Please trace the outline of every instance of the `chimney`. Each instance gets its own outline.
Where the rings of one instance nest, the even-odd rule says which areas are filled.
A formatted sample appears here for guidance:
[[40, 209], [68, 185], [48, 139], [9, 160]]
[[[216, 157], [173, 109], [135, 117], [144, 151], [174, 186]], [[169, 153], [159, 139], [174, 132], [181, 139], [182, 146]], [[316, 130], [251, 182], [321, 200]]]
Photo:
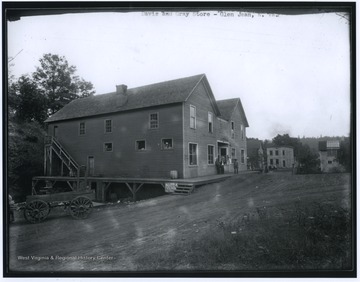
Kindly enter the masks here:
[[127, 89], [127, 85], [122, 84], [120, 85], [116, 85], [116, 93], [119, 94], [126, 95]]
[[123, 84], [119, 85], [116, 85], [116, 105], [117, 107], [121, 107], [125, 105], [126, 104], [128, 99], [127, 90], [127, 86]]

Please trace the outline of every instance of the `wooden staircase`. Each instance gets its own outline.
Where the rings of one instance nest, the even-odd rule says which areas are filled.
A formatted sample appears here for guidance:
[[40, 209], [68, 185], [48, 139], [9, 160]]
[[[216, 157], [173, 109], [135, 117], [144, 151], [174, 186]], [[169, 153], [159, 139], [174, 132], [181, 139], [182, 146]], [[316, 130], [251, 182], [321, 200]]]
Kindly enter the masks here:
[[190, 184], [184, 183], [178, 183], [177, 182], [175, 192], [174, 190], [173, 194], [184, 195], [190, 195], [194, 189], [194, 185], [189, 183]]
[[[77, 163], [65, 149], [55, 138], [51, 136], [47, 136], [46, 138], [45, 145], [45, 175], [50, 174], [51, 176], [51, 165], [52, 153], [55, 153], [61, 161], [62, 162], [62, 166], [65, 165], [69, 171], [70, 172], [70, 176], [79, 177], [80, 170], [80, 166]], [[50, 170], [48, 173], [46, 161], [48, 158], [50, 163], [49, 164]], [[62, 168], [61, 175], [62, 176], [63, 174], [63, 170]]]

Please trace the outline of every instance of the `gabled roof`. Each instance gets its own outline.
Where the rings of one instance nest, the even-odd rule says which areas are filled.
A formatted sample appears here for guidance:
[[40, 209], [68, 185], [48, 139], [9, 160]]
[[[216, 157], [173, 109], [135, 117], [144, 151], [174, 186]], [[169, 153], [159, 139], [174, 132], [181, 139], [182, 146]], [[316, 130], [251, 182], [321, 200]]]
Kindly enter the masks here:
[[239, 105], [240, 109], [240, 113], [243, 121], [244, 121], [246, 127], [250, 127], [249, 126], [243, 107], [240, 98], [235, 98], [231, 99], [219, 100], [218, 99], [217, 104], [220, 110], [221, 115], [221, 119], [222, 118], [229, 121], [231, 118], [233, 113], [238, 105]]
[[[122, 105], [117, 102], [119, 95], [115, 92], [78, 99], [72, 101], [46, 120], [46, 122], [52, 122], [62, 120], [93, 116], [118, 112], [137, 109], [168, 104], [182, 102], [186, 101], [191, 95], [196, 86], [203, 80], [207, 86], [208, 84], [205, 74], [201, 74], [193, 76], [169, 81], [168, 81], [130, 89], [127, 90], [127, 102]], [[208, 85], [210, 96], [214, 97]], [[215, 111], [219, 112], [215, 102]]]

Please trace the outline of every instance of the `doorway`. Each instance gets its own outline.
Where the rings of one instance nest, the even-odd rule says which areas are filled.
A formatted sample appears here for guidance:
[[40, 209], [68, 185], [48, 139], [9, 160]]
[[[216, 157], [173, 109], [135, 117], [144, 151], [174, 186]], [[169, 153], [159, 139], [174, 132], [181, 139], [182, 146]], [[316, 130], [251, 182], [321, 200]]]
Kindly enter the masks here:
[[220, 147], [220, 158], [226, 162], [227, 158], [227, 148], [222, 147], [221, 149]]
[[94, 176], [94, 158], [93, 156], [89, 156], [88, 159], [88, 175], [90, 176]]

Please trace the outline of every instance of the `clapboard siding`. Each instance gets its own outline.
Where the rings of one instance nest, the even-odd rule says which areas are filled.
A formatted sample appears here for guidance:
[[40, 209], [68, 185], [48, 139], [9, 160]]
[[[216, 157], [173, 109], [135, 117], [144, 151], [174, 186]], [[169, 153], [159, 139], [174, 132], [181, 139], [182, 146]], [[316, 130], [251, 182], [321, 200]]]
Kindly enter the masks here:
[[[246, 127], [244, 126], [244, 133], [242, 137], [241, 130], [241, 124], [244, 125], [244, 122], [242, 119], [240, 112], [240, 108], [239, 104], [238, 104], [233, 113], [231, 117], [231, 121], [234, 121], [235, 130], [234, 131], [235, 135], [234, 139], [230, 138], [231, 142], [231, 146], [236, 149], [236, 157], [238, 161], [239, 165], [239, 171], [242, 170], [246, 170], [247, 168], [247, 158], [246, 131]], [[241, 150], [244, 150], [244, 163], [241, 163]], [[229, 123], [228, 131], [228, 135], [229, 133], [231, 137], [231, 125]]]
[[[124, 112], [100, 117], [90, 117], [81, 119], [50, 123], [48, 129], [50, 135], [53, 135], [53, 130], [54, 126], [58, 126], [58, 132], [56, 137], [65, 148], [74, 158], [80, 165], [87, 165], [87, 160], [89, 156], [93, 156], [95, 160], [95, 165], [94, 174], [102, 176], [147, 177], [169, 177], [171, 170], [177, 170], [179, 177], [183, 177], [183, 169], [182, 160], [183, 156], [182, 115], [182, 103], [163, 106], [148, 108], [135, 111]], [[152, 113], [159, 113], [159, 129], [149, 129], [149, 115]], [[173, 149], [165, 150], [161, 148], [161, 138], [168, 138], [173, 140]], [[146, 140], [146, 150], [142, 151], [135, 151], [135, 145], [136, 140]], [[105, 120], [112, 119], [112, 133], [105, 133]], [[113, 152], [104, 152], [104, 142], [113, 142]], [[79, 135], [79, 126], [80, 122], [85, 122], [86, 126], [86, 135]]]
[[[216, 174], [216, 170], [215, 165], [208, 165], [208, 156], [207, 151], [208, 145], [214, 145], [216, 150], [216, 115], [207, 91], [208, 91], [202, 81], [196, 88], [191, 96], [184, 104], [184, 173], [185, 177], [194, 177], [206, 175]], [[198, 162], [197, 166], [189, 166], [189, 143], [198, 143]], [[196, 106], [196, 129], [190, 128], [190, 105]], [[214, 115], [214, 130], [211, 134], [208, 129], [208, 112], [212, 112]]]
[[[219, 153], [219, 150], [217, 141], [221, 140], [229, 143], [228, 152], [228, 156], [231, 158], [231, 149], [235, 148], [236, 155], [239, 165], [239, 170], [247, 170], [246, 161], [246, 140], [245, 121], [242, 120], [241, 111], [239, 104], [235, 108], [230, 120], [228, 121], [218, 117], [215, 115], [215, 111], [211, 103], [206, 87], [203, 83], [200, 83], [194, 91], [186, 103], [184, 103], [184, 177], [192, 177], [216, 174], [216, 166], [208, 164], [208, 145], [212, 145], [216, 148], [214, 154], [216, 159]], [[189, 165], [189, 143], [194, 143], [198, 144], [198, 162], [197, 166], [193, 166]], [[196, 129], [190, 128], [190, 105], [196, 106]], [[208, 112], [212, 112], [214, 116], [213, 134], [208, 131]], [[230, 158], [225, 168], [227, 172], [233, 172], [232, 161]], [[232, 139], [231, 128], [231, 121], [233, 121], [235, 128], [234, 132], [235, 136]], [[241, 150], [244, 150], [244, 163], [241, 163]], [[241, 132], [241, 125], [243, 125], [244, 131], [243, 138]]]

